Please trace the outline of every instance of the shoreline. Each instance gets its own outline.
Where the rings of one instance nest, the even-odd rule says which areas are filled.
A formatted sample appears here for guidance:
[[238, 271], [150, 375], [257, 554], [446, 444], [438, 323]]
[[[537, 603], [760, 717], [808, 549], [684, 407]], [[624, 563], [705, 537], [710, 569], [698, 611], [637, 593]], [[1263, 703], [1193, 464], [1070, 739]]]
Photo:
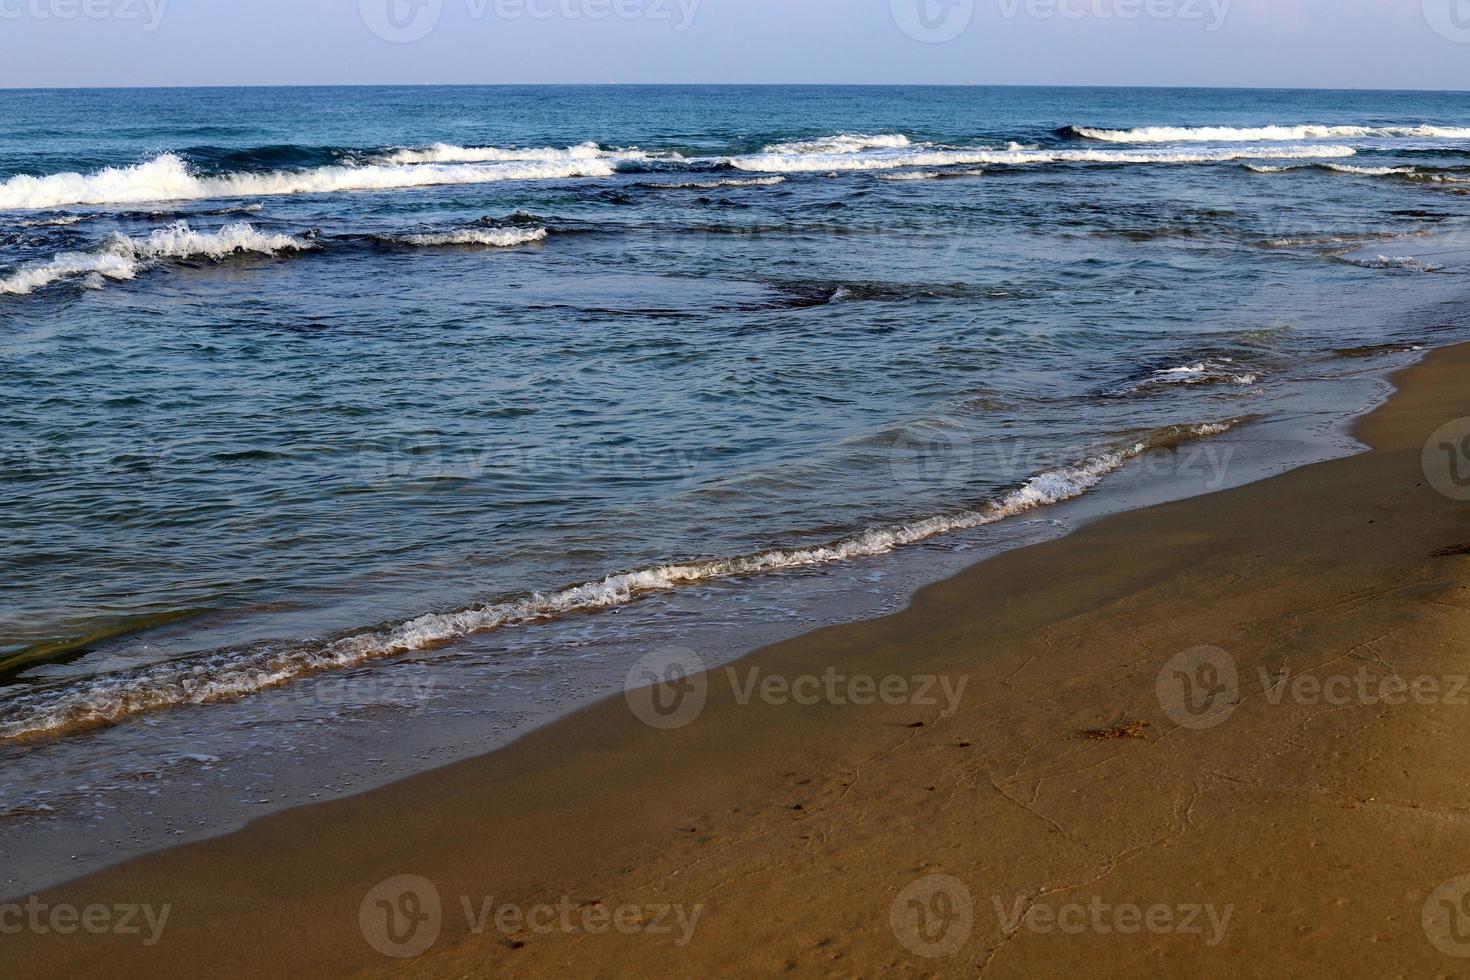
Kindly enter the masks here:
[[[1226, 974], [1226, 959], [1278, 975], [1333, 966], [1346, 976], [1454, 970], [1430, 900], [1470, 871], [1470, 848], [1453, 834], [1470, 809], [1469, 771], [1454, 748], [1470, 724], [1450, 689], [1470, 670], [1469, 522], [1463, 503], [1437, 492], [1424, 474], [1424, 441], [1444, 423], [1470, 415], [1463, 385], [1470, 345], [1440, 349], [1395, 376], [1399, 391], [1355, 426], [1371, 452], [1305, 467], [1235, 489], [1099, 518], [1065, 537], [1003, 554], [920, 591], [909, 609], [883, 619], [831, 627], [768, 647], [739, 662], [737, 682], [715, 670], [702, 711], [685, 727], [662, 730], [641, 723], [623, 699], [600, 702], [498, 751], [365, 794], [268, 816], [235, 834], [143, 857], [43, 894], [46, 904], [171, 907], [158, 945], [144, 947], [135, 935], [18, 934], [0, 946], [7, 975], [261, 975], [280, 962], [334, 975], [519, 975], [779, 969], [1021, 976], [1072, 970], [1095, 975]], [[404, 960], [386, 957], [369, 944], [373, 890], [399, 874], [430, 881], [442, 901], [437, 941]], [[948, 679], [959, 710], [910, 698], [893, 704], [793, 703], [794, 681], [836, 671], [848, 677]], [[627, 931], [473, 930], [459, 899], [472, 908], [567, 906], [584, 926], [588, 909], [630, 912]], [[957, 882], [965, 939], [937, 957], [931, 930], [905, 931], [902, 897], [927, 901]], [[1165, 694], [1165, 679], [1205, 664], [1235, 670], [1237, 690], [1200, 716]], [[1174, 930], [1059, 930], [1072, 908], [1175, 910]], [[1436, 700], [1328, 696], [1341, 676], [1383, 690], [1392, 677], [1438, 682]], [[785, 700], [740, 697], [752, 669], [787, 680]], [[655, 906], [683, 908], [692, 940], [654, 928]], [[1197, 935], [1182, 928], [1185, 909], [1218, 928]]]
[[[711, 669], [737, 663], [768, 646], [820, 629], [878, 619], [906, 609], [920, 591], [1010, 551], [1064, 538], [1097, 519], [1150, 506], [1222, 492], [1304, 466], [1363, 451], [1351, 434], [1356, 422], [1391, 395], [1390, 373], [1423, 356], [1422, 347], [1394, 342], [1360, 355], [1337, 354], [1333, 374], [1295, 379], [1295, 411], [1278, 417], [1246, 416], [1225, 434], [1190, 436], [1178, 446], [1155, 448], [1126, 462], [1084, 492], [989, 524], [945, 532], [882, 554], [751, 576], [725, 577], [636, 599], [621, 610], [624, 616], [652, 615], [644, 603], [680, 599], [732, 607], [742, 602], [779, 614], [761, 618], [748, 609], [739, 623], [710, 606], [700, 620], [699, 655]], [[236, 833], [272, 815], [374, 792], [415, 777], [502, 750], [621, 692], [625, 673], [641, 648], [625, 640], [612, 643], [603, 656], [615, 670], [577, 677], [587, 688], [554, 703], [523, 706], [514, 724], [503, 729], [441, 709], [398, 719], [391, 743], [357, 748], [368, 763], [343, 764], [320, 777], [312, 768], [275, 770], [262, 788], [255, 770], [227, 784], [194, 783], [182, 812], [145, 798], [151, 833], [129, 812], [130, 827], [66, 828], [47, 839], [46, 820], [10, 825], [11, 885], [0, 885], [0, 901], [63, 885], [139, 858]], [[320, 672], [256, 697], [312, 700], [314, 689], [373, 685], [373, 674], [392, 669], [392, 680], [380, 680], [395, 701], [443, 684], [442, 671], [423, 681], [403, 675], [431, 666], [410, 659], [400, 666], [373, 660], [352, 670]], [[226, 730], [232, 726], [227, 703], [181, 709], [207, 712], [188, 724], [196, 734], [217, 717]], [[205, 760], [217, 765], [217, 745], [202, 744], [182, 761]], [[125, 850], [103, 858], [88, 852], [109, 841]], [[569, 620], [519, 627], [539, 631], [574, 627]], [[538, 641], [542, 647], [571, 640], [554, 632]], [[62, 875], [53, 872], [66, 854], [76, 866]], [[22, 836], [33, 826], [42, 831], [29, 835], [42, 850], [30, 850]], [[112, 810], [129, 811], [129, 799], [112, 800]], [[482, 703], [475, 714], [503, 711], [499, 702], [488, 710]], [[164, 774], [179, 764], [159, 759]], [[220, 770], [244, 763], [227, 757]], [[1176, 423], [1159, 429], [1200, 427]], [[181, 789], [161, 783], [164, 794]], [[1048, 465], [1065, 469], [1060, 456]], [[90, 732], [64, 737], [93, 738]]]

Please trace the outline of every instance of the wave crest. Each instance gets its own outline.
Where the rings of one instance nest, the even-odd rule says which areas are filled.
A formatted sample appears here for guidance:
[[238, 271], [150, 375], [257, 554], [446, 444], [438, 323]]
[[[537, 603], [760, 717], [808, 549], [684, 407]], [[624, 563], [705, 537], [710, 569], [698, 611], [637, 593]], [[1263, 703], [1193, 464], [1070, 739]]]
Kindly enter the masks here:
[[809, 140], [792, 141], [772, 144], [763, 148], [762, 153], [780, 155], [838, 154], [854, 153], [871, 149], [892, 149], [907, 148], [914, 144], [903, 134], [838, 134], [838, 135]]
[[133, 279], [146, 263], [167, 259], [207, 258], [216, 260], [239, 254], [273, 255], [285, 251], [300, 251], [314, 247], [312, 243], [281, 234], [267, 234], [256, 231], [247, 221], [229, 225], [216, 232], [196, 232], [184, 220], [139, 239], [114, 234], [97, 252], [62, 252], [48, 261], [23, 266], [0, 281], [0, 294], [24, 295], [61, 280], [80, 276], [95, 277], [93, 284], [109, 279], [117, 281]]
[[1365, 258], [1340, 255], [1337, 258], [1341, 261], [1361, 268], [1426, 273], [1443, 271], [1443, 266], [1430, 263], [1413, 256], [1391, 256], [1379, 255]]
[[393, 237], [387, 240], [396, 243], [418, 247], [478, 245], [496, 247], [510, 247], [542, 241], [549, 235], [546, 228], [465, 228], [446, 232], [417, 234]]
[[1124, 130], [1075, 126], [1066, 127], [1062, 132], [1073, 137], [1102, 142], [1140, 144], [1174, 142], [1250, 142], [1385, 137], [1470, 139], [1470, 128], [1421, 125], [1374, 127], [1355, 125], [1333, 125], [1299, 124], [1241, 128], [1220, 126], [1190, 127], [1151, 126]]
[[670, 183], [648, 184], [643, 186], [661, 190], [672, 190], [691, 189], [710, 190], [726, 188], [773, 186], [785, 182], [786, 178], [781, 176], [771, 176], [769, 177], [743, 178], [731, 178], [703, 181], [693, 181]]
[[500, 181], [612, 176], [615, 166], [607, 159], [584, 159], [505, 161], [455, 165], [442, 163], [345, 165], [324, 167], [311, 170], [196, 176], [179, 156], [167, 153], [146, 162], [122, 168], [110, 167], [91, 174], [67, 173], [37, 177], [23, 174], [0, 183], [0, 210], [42, 209], [73, 205], [114, 205], [161, 201], [400, 189], [441, 185], [488, 183]]
[[421, 149], [403, 148], [394, 150], [381, 158], [381, 162], [392, 165], [407, 165], [429, 163], [519, 162], [560, 162], [576, 160], [616, 160], [639, 161], [659, 158], [674, 160], [681, 159], [678, 154], [652, 154], [635, 148], [604, 150], [597, 142], [587, 142], [564, 148], [545, 147], [529, 148], [468, 147], [439, 142]]
[[931, 167], [998, 164], [1025, 165], [1061, 163], [1145, 164], [1183, 164], [1229, 162], [1245, 159], [1329, 159], [1355, 156], [1357, 151], [1345, 145], [1244, 149], [1214, 149], [1138, 152], [1103, 150], [1035, 150], [1017, 149], [995, 150], [923, 150], [895, 153], [829, 154], [799, 155], [771, 154], [729, 158], [729, 164], [739, 170], [761, 172], [810, 172], [886, 170], [907, 167]]

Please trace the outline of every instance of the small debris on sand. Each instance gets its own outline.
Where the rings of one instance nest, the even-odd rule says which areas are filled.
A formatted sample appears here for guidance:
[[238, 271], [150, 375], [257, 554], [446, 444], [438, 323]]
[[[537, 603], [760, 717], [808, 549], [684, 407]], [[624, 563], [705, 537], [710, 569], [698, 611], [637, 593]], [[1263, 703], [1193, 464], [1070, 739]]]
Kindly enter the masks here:
[[1086, 733], [1087, 737], [1097, 740], [1112, 740], [1143, 739], [1147, 737], [1145, 729], [1150, 727], [1148, 722], [1140, 721], [1134, 721], [1127, 724], [1103, 729], [1093, 730]]

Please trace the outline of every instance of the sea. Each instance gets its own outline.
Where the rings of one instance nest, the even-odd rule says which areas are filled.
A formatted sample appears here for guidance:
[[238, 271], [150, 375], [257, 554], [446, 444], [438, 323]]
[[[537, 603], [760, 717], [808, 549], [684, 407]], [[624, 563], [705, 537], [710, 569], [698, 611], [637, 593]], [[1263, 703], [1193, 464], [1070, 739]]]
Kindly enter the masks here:
[[1464, 93], [967, 87], [720, 87], [381, 87], [0, 91], [0, 893], [22, 893], [143, 852], [225, 832], [278, 809], [338, 797], [498, 747], [599, 697], [618, 696], [644, 659], [671, 650], [710, 667], [813, 627], [900, 610], [917, 588], [1003, 549], [1054, 537], [1101, 513], [1214, 490], [1355, 449], [1346, 421], [1384, 397], [1386, 372], [1470, 333], [1470, 96]]

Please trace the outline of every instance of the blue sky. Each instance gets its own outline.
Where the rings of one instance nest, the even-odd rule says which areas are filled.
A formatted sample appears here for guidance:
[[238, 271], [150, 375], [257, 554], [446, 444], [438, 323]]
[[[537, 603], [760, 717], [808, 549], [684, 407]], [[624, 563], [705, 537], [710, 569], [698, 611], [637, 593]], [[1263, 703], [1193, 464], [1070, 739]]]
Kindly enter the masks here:
[[0, 0], [0, 86], [399, 83], [687, 82], [1206, 85], [1470, 89], [1470, 0]]

